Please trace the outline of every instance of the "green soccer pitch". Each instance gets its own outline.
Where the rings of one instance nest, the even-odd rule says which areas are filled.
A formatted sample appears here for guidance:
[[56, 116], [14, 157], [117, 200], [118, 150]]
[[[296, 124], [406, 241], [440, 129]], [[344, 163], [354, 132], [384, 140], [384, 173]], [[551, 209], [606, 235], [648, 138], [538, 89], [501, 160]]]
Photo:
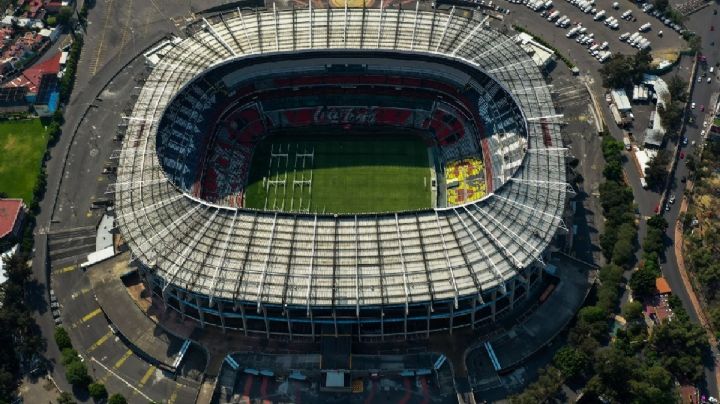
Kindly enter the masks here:
[[352, 135], [311, 135], [294, 134], [270, 136], [258, 144], [253, 155], [244, 205], [249, 208], [316, 213], [336, 213], [341, 214], [386, 212], [432, 208], [431, 173], [427, 147], [419, 137], [408, 134], [378, 135], [374, 134]]

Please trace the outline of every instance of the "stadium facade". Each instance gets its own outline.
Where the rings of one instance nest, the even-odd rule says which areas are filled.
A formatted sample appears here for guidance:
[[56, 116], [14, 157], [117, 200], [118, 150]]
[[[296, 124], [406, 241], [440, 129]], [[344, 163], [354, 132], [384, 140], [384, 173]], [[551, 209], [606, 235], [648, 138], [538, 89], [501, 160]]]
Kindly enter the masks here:
[[[564, 227], [562, 216], [566, 203], [565, 157], [558, 119], [546, 83], [531, 58], [512, 39], [488, 27], [480, 15], [413, 9], [307, 9], [302, 10], [236, 11], [204, 19], [166, 50], [144, 83], [128, 123], [115, 186], [117, 224], [133, 254], [148, 289], [169, 308], [206, 325], [253, 334], [299, 338], [347, 334], [363, 339], [423, 337], [461, 327], [489, 327], [541, 284], [543, 261], [558, 229]], [[486, 165], [487, 196], [470, 203], [418, 211], [349, 215], [250, 210], [242, 207], [242, 183], [254, 140], [276, 130], [316, 125], [339, 128], [394, 127], [431, 132], [442, 160], [480, 153]]]

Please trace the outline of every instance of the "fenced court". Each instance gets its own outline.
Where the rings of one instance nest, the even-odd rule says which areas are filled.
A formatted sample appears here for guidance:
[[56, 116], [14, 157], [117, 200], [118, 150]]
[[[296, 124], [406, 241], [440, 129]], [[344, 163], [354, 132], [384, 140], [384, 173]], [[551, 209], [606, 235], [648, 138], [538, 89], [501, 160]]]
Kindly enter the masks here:
[[246, 207], [251, 208], [298, 212], [327, 213], [358, 213], [383, 212], [431, 208], [431, 169], [428, 159], [427, 147], [420, 138], [409, 134], [367, 135], [345, 135], [341, 134], [313, 135], [292, 134], [271, 136], [263, 141], [255, 148], [246, 195]]

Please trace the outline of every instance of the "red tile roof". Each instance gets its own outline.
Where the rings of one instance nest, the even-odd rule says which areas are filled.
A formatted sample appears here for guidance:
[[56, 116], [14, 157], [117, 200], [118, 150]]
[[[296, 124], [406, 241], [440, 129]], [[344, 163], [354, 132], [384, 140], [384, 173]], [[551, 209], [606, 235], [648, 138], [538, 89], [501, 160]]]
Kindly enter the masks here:
[[671, 293], [671, 289], [666, 279], [662, 277], [658, 277], [660, 278], [656, 278], [656, 290], [657, 288], [659, 294], [667, 294]]
[[23, 73], [23, 75], [28, 78], [31, 82], [37, 86], [40, 84], [41, 79], [44, 74], [57, 74], [60, 69], [60, 64], [61, 52], [57, 52], [56, 54], [43, 62], [37, 64], [27, 69]]
[[0, 199], [0, 239], [11, 233], [15, 225], [15, 223], [20, 213], [23, 203], [22, 199]]

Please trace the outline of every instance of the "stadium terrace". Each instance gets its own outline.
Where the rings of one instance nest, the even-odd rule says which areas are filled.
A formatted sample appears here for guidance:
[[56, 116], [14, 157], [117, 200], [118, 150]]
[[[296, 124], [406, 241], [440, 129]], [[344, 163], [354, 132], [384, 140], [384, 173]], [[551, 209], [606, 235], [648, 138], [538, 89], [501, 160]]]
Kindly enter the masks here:
[[[545, 81], [530, 57], [508, 37], [487, 27], [481, 17], [414, 9], [309, 9], [302, 10], [234, 11], [205, 19], [161, 58], [145, 81], [128, 123], [115, 188], [117, 223], [154, 298], [201, 324], [270, 337], [313, 338], [323, 335], [349, 335], [363, 339], [423, 337], [463, 327], [492, 327], [497, 319], [513, 312], [517, 302], [539, 288], [549, 247], [560, 228], [568, 191], [559, 122]], [[339, 172], [351, 185], [334, 183]], [[356, 171], [360, 165], [375, 171]]]

